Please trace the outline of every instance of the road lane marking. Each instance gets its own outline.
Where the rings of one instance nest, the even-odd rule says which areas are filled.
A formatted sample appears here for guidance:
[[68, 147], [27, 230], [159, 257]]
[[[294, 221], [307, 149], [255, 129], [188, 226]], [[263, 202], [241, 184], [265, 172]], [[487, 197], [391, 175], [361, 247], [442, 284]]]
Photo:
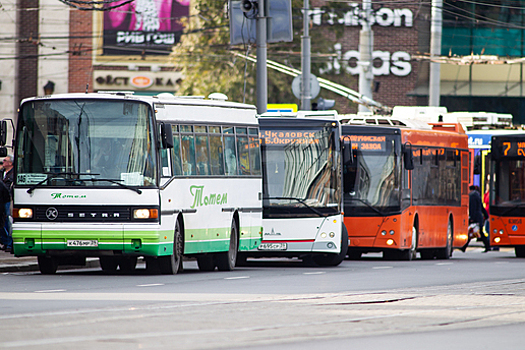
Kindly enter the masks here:
[[327, 272], [307, 272], [302, 274], [306, 275], [317, 275], [324, 274]]
[[451, 265], [452, 265], [454, 264], [450, 262], [446, 262], [448, 263], [437, 263], [434, 265], [438, 266]]
[[153, 284], [147, 284], [137, 285], [137, 287], [144, 287], [159, 286], [163, 286], [166, 284], [159, 283], [155, 283]]
[[247, 279], [251, 277], [249, 276], [240, 276], [236, 277], [232, 277], [224, 278], [227, 280], [244, 279]]
[[394, 267], [392, 266], [378, 266], [374, 267], [371, 268], [375, 269], [390, 269]]
[[57, 289], [55, 290], [44, 290], [34, 291], [34, 293], [51, 293], [60, 292], [64, 292], [67, 290], [63, 289]]

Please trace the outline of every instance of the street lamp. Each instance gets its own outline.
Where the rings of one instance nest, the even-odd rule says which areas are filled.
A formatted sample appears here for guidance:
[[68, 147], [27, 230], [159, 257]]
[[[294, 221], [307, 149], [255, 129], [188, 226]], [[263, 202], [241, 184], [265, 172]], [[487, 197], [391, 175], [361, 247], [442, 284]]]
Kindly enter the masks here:
[[44, 91], [44, 95], [52, 95], [54, 91], [54, 89], [55, 83], [51, 81], [48, 81], [44, 87], [43, 86]]

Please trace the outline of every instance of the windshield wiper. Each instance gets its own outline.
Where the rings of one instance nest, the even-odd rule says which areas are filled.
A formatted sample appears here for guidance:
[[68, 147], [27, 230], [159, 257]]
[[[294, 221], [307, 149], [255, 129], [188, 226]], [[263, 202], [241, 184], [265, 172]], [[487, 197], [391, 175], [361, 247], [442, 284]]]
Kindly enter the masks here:
[[304, 200], [299, 198], [293, 197], [265, 197], [262, 199], [267, 199], [272, 200], [270, 199], [283, 200], [294, 200], [302, 204], [307, 208], [316, 214], [321, 217], [327, 217], [331, 215], [332, 214], [325, 214], [307, 204], [306, 204]]
[[75, 181], [83, 181], [102, 182], [109, 182], [115, 184], [116, 184], [121, 187], [127, 189], [134, 191], [139, 194], [143, 194], [141, 190], [135, 187], [123, 184], [119, 181], [124, 181], [122, 180], [109, 179], [99, 178], [90, 178], [88, 179], [75, 179]]
[[385, 214], [375, 207], [371, 205], [371, 204], [366, 201], [359, 198], [350, 198], [350, 200], [353, 200], [358, 201], [364, 204], [374, 211], [378, 214], [382, 216], [386, 216], [386, 214]]
[[99, 174], [89, 173], [85, 173], [65, 172], [60, 172], [58, 173], [45, 173], [49, 175], [45, 178], [45, 179], [30, 187], [27, 191], [27, 193], [31, 194], [36, 188], [40, 186], [44, 183], [52, 179], [56, 178], [60, 176], [68, 175], [70, 176], [79, 175], [92, 175], [90, 176], [97, 175], [101, 175]]

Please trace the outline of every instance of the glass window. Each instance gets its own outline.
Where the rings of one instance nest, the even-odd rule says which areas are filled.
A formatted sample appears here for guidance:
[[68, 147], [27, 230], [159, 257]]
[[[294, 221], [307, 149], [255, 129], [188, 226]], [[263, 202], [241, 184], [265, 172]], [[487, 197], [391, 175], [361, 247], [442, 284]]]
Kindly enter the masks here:
[[194, 126], [194, 129], [196, 133], [206, 133], [206, 126]]
[[174, 175], [181, 175], [183, 174], [182, 169], [180, 142], [180, 138], [179, 134], [174, 133], [173, 136], [174, 142], [174, 146], [172, 152], [173, 163], [173, 167]]
[[225, 162], [226, 172], [225, 170], [226, 175], [237, 175], [237, 154], [236, 150], [235, 137], [226, 135], [224, 137], [224, 152]]
[[172, 169], [169, 162], [168, 151], [169, 150], [164, 148], [160, 150], [161, 165], [162, 173], [161, 175], [164, 177], [171, 177], [172, 175]]
[[198, 135], [195, 137], [196, 141], [196, 165], [197, 175], [209, 175], [208, 146], [208, 139], [207, 135]]
[[238, 167], [239, 165], [240, 175], [250, 175], [249, 149], [248, 138], [243, 136], [237, 136], [237, 147], [239, 156], [238, 158], [239, 162]]
[[221, 133], [220, 126], [209, 126], [209, 132], [212, 133]]
[[243, 127], [236, 127], [236, 133], [239, 134], [246, 135], [247, 133], [247, 128]]
[[232, 127], [223, 127], [223, 133], [226, 134], [233, 134], [234, 132], [234, 128]]
[[224, 161], [223, 152], [222, 135], [210, 135], [210, 160], [211, 170], [210, 175], [224, 175]]
[[183, 132], [193, 132], [193, 126], [189, 125], [180, 125], [180, 131]]
[[259, 138], [257, 137], [251, 137], [249, 138], [250, 142], [249, 147], [250, 166], [252, 175], [261, 175], [261, 164], [260, 149], [260, 145]]
[[183, 134], [181, 138], [181, 149], [182, 165], [183, 175], [196, 175], [197, 171], [196, 169], [195, 156], [194, 134], [186, 135]]

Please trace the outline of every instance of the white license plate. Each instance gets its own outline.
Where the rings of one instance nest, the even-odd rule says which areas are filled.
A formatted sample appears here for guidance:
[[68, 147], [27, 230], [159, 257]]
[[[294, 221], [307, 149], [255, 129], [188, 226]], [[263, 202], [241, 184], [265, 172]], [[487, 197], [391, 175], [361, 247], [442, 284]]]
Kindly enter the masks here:
[[98, 240], [67, 240], [67, 246], [70, 247], [98, 247]]
[[287, 250], [287, 243], [261, 243], [258, 248], [258, 250]]

